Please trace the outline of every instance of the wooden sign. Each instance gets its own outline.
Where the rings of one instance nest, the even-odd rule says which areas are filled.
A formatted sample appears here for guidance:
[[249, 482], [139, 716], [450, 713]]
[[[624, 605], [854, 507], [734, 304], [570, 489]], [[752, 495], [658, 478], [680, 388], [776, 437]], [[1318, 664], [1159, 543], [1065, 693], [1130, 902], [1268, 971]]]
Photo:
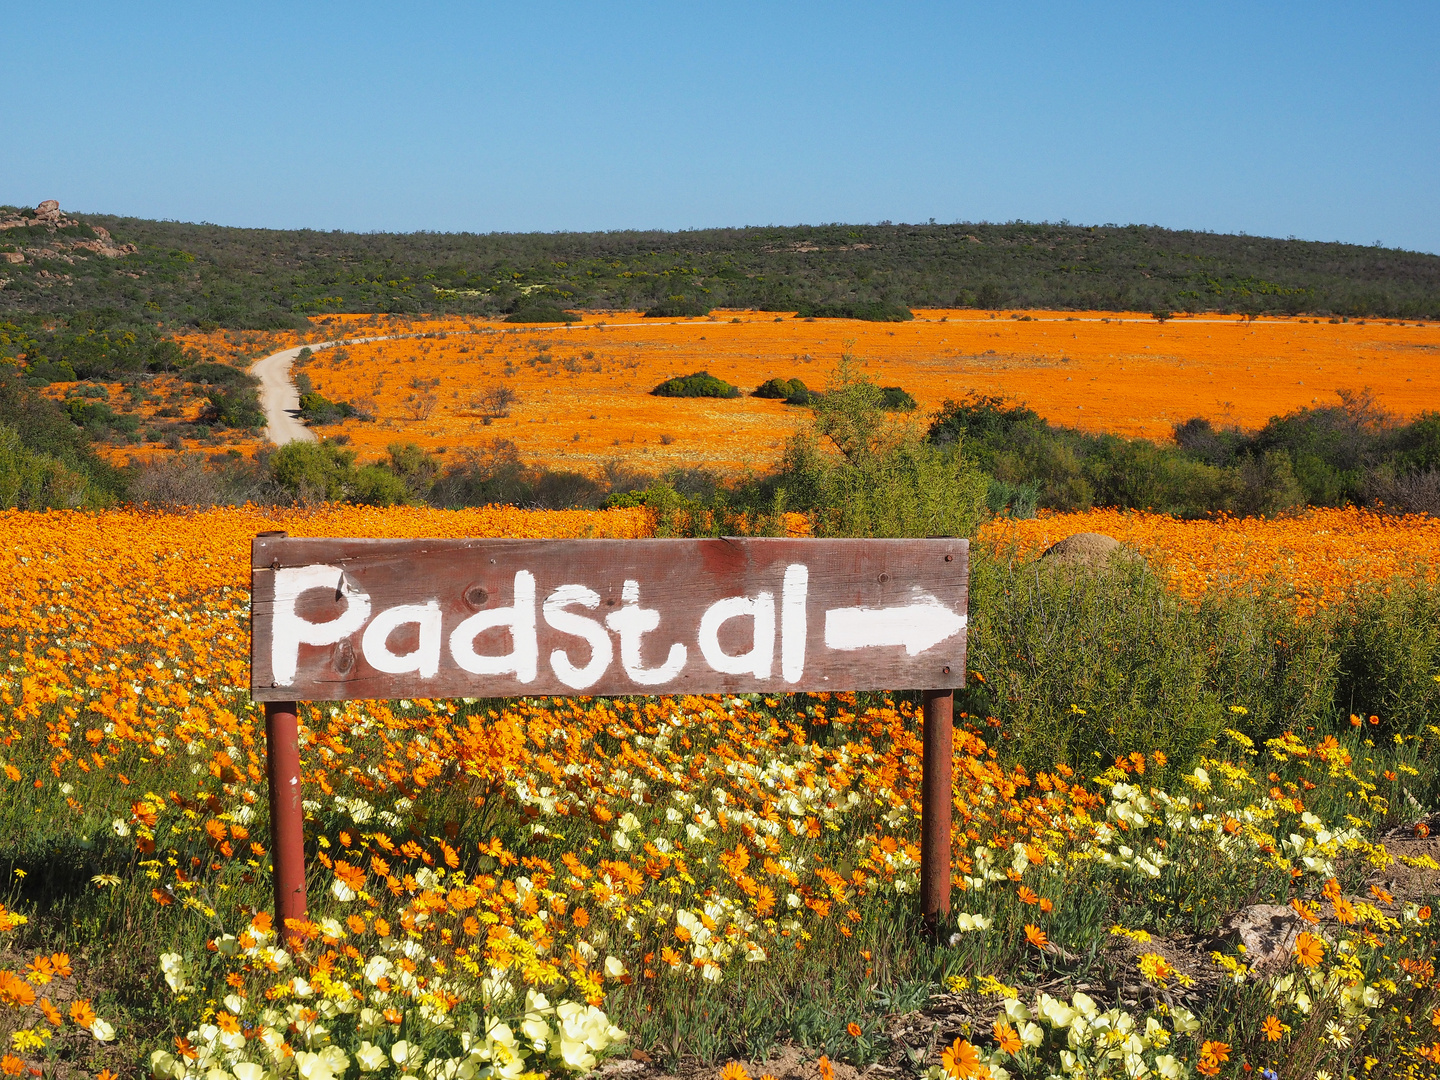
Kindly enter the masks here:
[[964, 686], [969, 548], [965, 540], [807, 540], [734, 538], [690, 540], [384, 540], [291, 538], [263, 534], [253, 541], [251, 693], [257, 701], [801, 691], [924, 688], [940, 690]]

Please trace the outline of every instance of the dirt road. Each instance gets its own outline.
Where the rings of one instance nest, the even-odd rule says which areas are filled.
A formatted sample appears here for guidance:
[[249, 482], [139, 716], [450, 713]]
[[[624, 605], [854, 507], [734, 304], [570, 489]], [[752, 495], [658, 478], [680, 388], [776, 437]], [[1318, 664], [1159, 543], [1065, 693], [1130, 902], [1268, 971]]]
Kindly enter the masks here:
[[[253, 364], [249, 372], [261, 380], [260, 393], [261, 404], [267, 418], [266, 438], [277, 445], [300, 441], [316, 441], [316, 434], [309, 430], [299, 418], [299, 392], [290, 378], [291, 365], [304, 346], [287, 349], [267, 356]], [[327, 344], [309, 346], [312, 351], [326, 347]]]

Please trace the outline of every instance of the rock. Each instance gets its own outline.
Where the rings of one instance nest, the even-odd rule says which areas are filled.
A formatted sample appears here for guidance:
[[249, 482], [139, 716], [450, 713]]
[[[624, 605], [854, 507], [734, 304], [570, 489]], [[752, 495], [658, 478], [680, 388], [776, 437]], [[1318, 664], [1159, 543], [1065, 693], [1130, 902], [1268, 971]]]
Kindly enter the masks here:
[[1104, 566], [1114, 557], [1139, 558], [1132, 551], [1113, 538], [1099, 533], [1085, 532], [1072, 535], [1054, 544], [1041, 555], [1041, 560], [1052, 565]]
[[3, 258], [6, 262], [14, 264], [20, 264], [25, 262], [25, 255], [21, 252], [6, 252], [0, 254], [0, 258]]
[[57, 220], [60, 216], [59, 204], [57, 200], [52, 199], [43, 201], [36, 206], [36, 218], [40, 220], [51, 221]]
[[1245, 961], [1256, 973], [1277, 971], [1289, 963], [1298, 934], [1305, 928], [1305, 923], [1292, 908], [1266, 904], [1258, 904], [1245, 908], [1229, 917], [1225, 924], [1229, 933], [1237, 937], [1245, 949]]

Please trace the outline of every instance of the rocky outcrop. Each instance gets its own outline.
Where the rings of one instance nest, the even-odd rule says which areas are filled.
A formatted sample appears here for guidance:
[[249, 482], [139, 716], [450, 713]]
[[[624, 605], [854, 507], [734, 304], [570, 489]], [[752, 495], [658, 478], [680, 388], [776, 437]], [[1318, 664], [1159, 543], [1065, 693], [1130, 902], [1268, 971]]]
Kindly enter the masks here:
[[57, 200], [42, 201], [31, 215], [19, 214], [0, 219], [0, 230], [46, 226], [50, 231], [50, 240], [42, 247], [31, 247], [22, 252], [8, 252], [0, 253], [4, 260], [11, 263], [23, 263], [28, 255], [72, 261], [66, 253], [78, 251], [87, 252], [111, 259], [120, 258], [139, 251], [135, 244], [116, 244], [106, 228], [98, 226], [91, 226], [95, 239], [72, 239], [58, 235], [59, 229], [86, 224], [78, 219], [68, 218], [61, 211]]

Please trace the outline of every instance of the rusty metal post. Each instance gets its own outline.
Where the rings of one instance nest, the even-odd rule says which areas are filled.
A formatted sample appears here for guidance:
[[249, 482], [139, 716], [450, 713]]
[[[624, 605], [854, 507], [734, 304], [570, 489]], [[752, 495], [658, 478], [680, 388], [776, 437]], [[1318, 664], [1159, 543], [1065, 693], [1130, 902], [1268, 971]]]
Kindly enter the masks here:
[[951, 889], [951, 858], [953, 735], [953, 689], [924, 691], [923, 699], [924, 717], [923, 736], [920, 898], [922, 918], [933, 929], [938, 925], [940, 917], [949, 913]]
[[282, 939], [286, 937], [285, 919], [305, 920], [307, 915], [304, 851], [304, 830], [296, 706], [295, 702], [269, 702], [265, 704], [266, 722], [267, 764], [271, 820], [271, 854], [273, 866], [275, 929]]

